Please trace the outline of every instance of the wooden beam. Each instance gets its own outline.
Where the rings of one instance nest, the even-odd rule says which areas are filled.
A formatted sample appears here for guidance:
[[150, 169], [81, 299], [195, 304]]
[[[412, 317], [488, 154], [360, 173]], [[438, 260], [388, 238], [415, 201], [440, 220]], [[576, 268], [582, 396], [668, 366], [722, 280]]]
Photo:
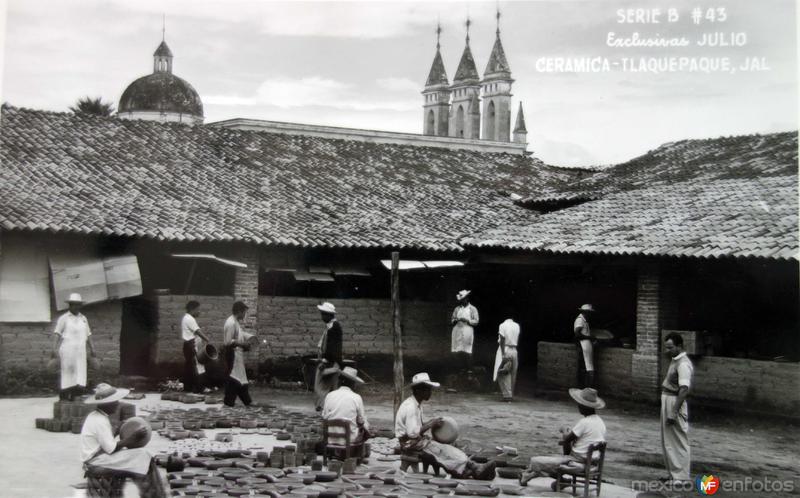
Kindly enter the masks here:
[[403, 369], [402, 344], [402, 335], [400, 314], [399, 261], [400, 261], [399, 252], [396, 251], [391, 253], [391, 302], [393, 333], [393, 356], [394, 360], [393, 371], [394, 387], [393, 410], [393, 421], [395, 421], [397, 412], [402, 400], [402, 392], [404, 380]]

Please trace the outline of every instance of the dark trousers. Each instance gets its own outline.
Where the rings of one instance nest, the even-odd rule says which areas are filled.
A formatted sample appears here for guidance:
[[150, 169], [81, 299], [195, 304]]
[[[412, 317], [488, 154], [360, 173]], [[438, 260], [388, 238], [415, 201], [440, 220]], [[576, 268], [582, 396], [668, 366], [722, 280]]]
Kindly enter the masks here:
[[195, 339], [183, 341], [183, 354], [185, 362], [183, 379], [184, 391], [190, 392], [196, 390], [198, 385], [195, 361], [196, 354], [195, 345]]
[[228, 406], [234, 407], [237, 395], [245, 406], [249, 406], [252, 402], [249, 392], [249, 384], [243, 384], [231, 377], [229, 377], [225, 385], [224, 404]]

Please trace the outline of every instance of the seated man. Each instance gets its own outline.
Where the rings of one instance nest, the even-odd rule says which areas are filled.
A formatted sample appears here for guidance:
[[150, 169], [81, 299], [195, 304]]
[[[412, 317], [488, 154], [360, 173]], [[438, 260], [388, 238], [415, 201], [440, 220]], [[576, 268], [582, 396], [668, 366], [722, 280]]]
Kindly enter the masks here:
[[87, 399], [84, 403], [97, 405], [97, 409], [88, 415], [83, 425], [80, 436], [81, 446], [81, 458], [86, 469], [92, 467], [112, 471], [132, 478], [139, 489], [140, 497], [159, 498], [167, 496], [154, 461], [150, 453], [144, 448], [127, 448], [140, 440], [147, 432], [147, 428], [142, 428], [123, 440], [116, 441], [113, 432], [109, 416], [117, 410], [120, 400], [128, 394], [129, 390], [115, 388], [102, 382], [96, 388], [94, 397]]
[[[345, 367], [339, 374], [339, 388], [332, 391], [326, 395], [322, 412], [322, 418], [326, 420], [343, 419], [350, 421], [351, 444], [360, 444], [369, 437], [369, 425], [366, 419], [362, 397], [355, 392], [356, 386], [365, 382], [357, 376], [357, 369], [350, 367]], [[336, 427], [329, 431], [328, 443], [336, 445], [345, 445], [344, 433], [335, 436]]]
[[412, 396], [408, 397], [400, 406], [397, 413], [395, 427], [395, 434], [401, 445], [401, 451], [419, 451], [429, 456], [439, 465], [445, 468], [454, 478], [462, 478], [473, 477], [477, 479], [493, 479], [495, 463], [492, 461], [484, 465], [480, 465], [469, 459], [465, 453], [456, 447], [447, 444], [439, 443], [425, 433], [431, 429], [441, 426], [442, 418], [435, 418], [423, 423], [422, 418], [422, 402], [430, 399], [433, 387], [439, 387], [440, 383], [432, 382], [427, 373], [418, 373], [412, 377]]
[[532, 457], [527, 470], [520, 476], [520, 484], [524, 486], [532, 479], [536, 477], [556, 477], [558, 467], [565, 464], [585, 465], [589, 446], [596, 443], [605, 441], [606, 433], [606, 427], [601, 418], [595, 413], [595, 409], [601, 409], [605, 407], [605, 402], [597, 396], [597, 391], [591, 388], [579, 389], [571, 388], [568, 393], [577, 402], [579, 411], [584, 416], [573, 428], [565, 427], [561, 428], [562, 440], [558, 443], [563, 445], [563, 454]]

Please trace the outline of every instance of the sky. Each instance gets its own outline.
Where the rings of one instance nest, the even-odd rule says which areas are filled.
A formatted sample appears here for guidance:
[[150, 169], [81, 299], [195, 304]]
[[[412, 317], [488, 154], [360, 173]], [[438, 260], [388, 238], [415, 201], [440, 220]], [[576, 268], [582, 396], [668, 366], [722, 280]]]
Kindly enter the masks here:
[[[500, 9], [500, 35], [514, 80], [512, 110], [522, 101], [528, 131], [529, 151], [549, 164], [568, 166], [599, 166], [627, 161], [664, 143], [682, 139], [797, 130], [798, 90], [796, 12], [795, 0], [639, 0], [550, 0], [507, 2], [280, 2], [228, 0], [0, 0], [5, 14], [2, 43], [2, 101], [18, 106], [66, 112], [81, 96], [100, 97], [115, 104], [130, 81], [152, 72], [152, 54], [162, 38], [162, 19], [166, 18], [166, 40], [174, 55], [173, 72], [191, 83], [202, 97], [206, 123], [236, 117], [416, 133], [423, 132], [422, 89], [436, 50], [436, 24], [442, 23], [441, 52], [451, 82], [465, 45], [465, 19], [470, 17], [470, 47], [482, 76], [496, 35], [496, 9]], [[717, 33], [736, 46], [698, 46], [704, 37]], [[677, 46], [611, 46], [616, 41], [635, 44], [636, 39]], [[576, 72], [571, 62], [593, 60], [587, 71]], [[667, 10], [674, 8], [679, 17], [670, 22]], [[694, 8], [702, 8], [700, 17], [691, 17]]]

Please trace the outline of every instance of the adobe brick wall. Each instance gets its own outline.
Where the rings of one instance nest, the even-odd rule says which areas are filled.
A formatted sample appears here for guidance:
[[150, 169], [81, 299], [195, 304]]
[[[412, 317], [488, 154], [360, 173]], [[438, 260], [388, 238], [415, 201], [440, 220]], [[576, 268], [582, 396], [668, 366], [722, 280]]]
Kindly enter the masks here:
[[[268, 341], [261, 353], [274, 358], [285, 358], [315, 353], [324, 326], [316, 306], [320, 300], [315, 298], [275, 297], [262, 296], [259, 301], [258, 334]], [[329, 301], [337, 308], [337, 318], [341, 323], [344, 331], [343, 348], [346, 357], [369, 354], [391, 354], [393, 345], [390, 301], [377, 299], [341, 299]], [[440, 358], [449, 351], [449, 313], [444, 303], [434, 302], [405, 301], [401, 304], [404, 356], [434, 360]]]
[[[537, 360], [537, 380], [540, 386], [551, 388], [566, 389], [572, 387], [577, 387], [576, 372], [576, 366], [577, 358], [575, 344], [569, 343], [539, 342]], [[630, 398], [632, 390], [631, 381], [632, 358], [634, 353], [632, 349], [598, 347], [596, 351], [599, 392], [614, 397]]]
[[[257, 313], [247, 312], [263, 344], [247, 353], [247, 365], [254, 366], [260, 361], [291, 358], [315, 353], [324, 326], [316, 306], [321, 301], [317, 298], [260, 296], [256, 305]], [[182, 364], [182, 341], [180, 333], [180, 321], [185, 311], [185, 303], [193, 299], [201, 302], [201, 314], [197, 322], [211, 337], [214, 344], [221, 345], [223, 323], [231, 313], [233, 296], [160, 295], [155, 297], [158, 309], [157, 343], [156, 364]], [[331, 300], [337, 309], [337, 317], [344, 329], [343, 347], [346, 356], [392, 353], [392, 339], [390, 305], [389, 300], [369, 299]], [[404, 354], [409, 357], [434, 360], [441, 358], [449, 349], [449, 313], [444, 303], [409, 301], [402, 303], [402, 323], [404, 335]]]
[[[57, 319], [63, 313], [52, 309], [53, 320], [49, 323], [18, 323], [0, 322], [0, 367], [26, 367], [37, 369], [44, 367], [50, 358], [53, 341], [53, 332]], [[121, 300], [86, 305], [82, 311], [87, 317], [92, 333], [92, 340], [98, 357], [101, 361], [103, 369], [118, 371], [120, 359], [120, 341], [122, 309]]]
[[258, 311], [259, 298], [258, 294], [259, 276], [259, 257], [256, 247], [249, 245], [243, 247], [237, 254], [238, 259], [243, 263], [247, 264], [247, 268], [236, 268], [234, 283], [234, 295], [237, 300], [241, 300], [249, 307], [248, 312], [242, 324], [244, 329], [251, 333], [255, 333]]
[[[708, 356], [692, 357], [694, 365], [694, 374], [691, 398], [716, 404], [723, 402], [741, 406], [750, 410], [767, 411], [795, 417], [800, 416], [800, 363], [788, 363]], [[662, 370], [665, 375], [668, 362], [664, 360]]]

